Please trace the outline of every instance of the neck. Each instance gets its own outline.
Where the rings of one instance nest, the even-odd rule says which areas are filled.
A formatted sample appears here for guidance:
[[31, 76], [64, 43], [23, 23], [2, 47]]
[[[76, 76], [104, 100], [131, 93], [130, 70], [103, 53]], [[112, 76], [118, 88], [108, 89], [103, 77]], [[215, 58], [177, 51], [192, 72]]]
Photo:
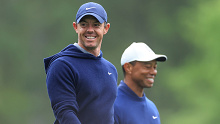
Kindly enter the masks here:
[[98, 56], [100, 55], [100, 49], [96, 48], [95, 50], [85, 50], [97, 57]]
[[97, 57], [98, 56], [100, 55], [100, 47], [92, 48], [87, 48], [83, 46], [83, 45], [79, 43], [75, 43], [74, 45], [76, 45], [81, 51], [85, 53], [89, 53]]
[[125, 78], [124, 81], [125, 83], [137, 96], [142, 97], [143, 97], [144, 92], [144, 88], [141, 87], [136, 84], [137, 83], [131, 80], [129, 80]]

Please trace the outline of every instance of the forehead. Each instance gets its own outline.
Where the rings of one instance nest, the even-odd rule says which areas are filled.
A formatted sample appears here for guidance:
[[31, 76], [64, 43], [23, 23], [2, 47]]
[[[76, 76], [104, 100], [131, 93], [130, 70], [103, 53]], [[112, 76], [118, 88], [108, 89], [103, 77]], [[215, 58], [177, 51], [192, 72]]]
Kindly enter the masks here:
[[80, 22], [84, 21], [83, 22], [91, 21], [89, 20], [96, 22], [100, 22], [97, 20], [98, 19], [91, 15], [87, 15], [83, 17], [80, 21]]

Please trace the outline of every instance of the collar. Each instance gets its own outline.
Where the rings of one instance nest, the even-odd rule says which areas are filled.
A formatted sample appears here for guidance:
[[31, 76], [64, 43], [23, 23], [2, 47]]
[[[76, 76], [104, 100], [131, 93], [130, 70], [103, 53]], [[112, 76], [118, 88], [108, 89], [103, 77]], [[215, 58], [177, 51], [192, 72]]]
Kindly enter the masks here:
[[[79, 47], [78, 43], [74, 43], [73, 45], [75, 46], [84, 53], [85, 53], [89, 54], [94, 55], [84, 49], [80, 46]], [[97, 57], [101, 56], [100, 55], [100, 52], [99, 55]]]

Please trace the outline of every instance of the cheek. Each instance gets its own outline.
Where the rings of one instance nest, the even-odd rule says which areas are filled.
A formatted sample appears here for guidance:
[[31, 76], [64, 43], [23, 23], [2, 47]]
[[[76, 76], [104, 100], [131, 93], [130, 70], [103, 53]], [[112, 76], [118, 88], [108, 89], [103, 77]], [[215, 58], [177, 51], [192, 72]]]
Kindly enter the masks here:
[[107, 33], [105, 29], [103, 28], [98, 28], [97, 30], [96, 28], [96, 33], [100, 35], [103, 35]]
[[139, 69], [137, 72], [138, 75], [140, 76], [144, 76], [144, 77], [150, 73], [150, 71], [145, 69]]
[[87, 30], [84, 28], [79, 27], [76, 31], [78, 31], [76, 32], [81, 34], [85, 32]]
[[97, 29], [96, 32], [97, 34], [102, 35], [104, 34], [104, 30], [100, 29]]
[[134, 71], [133, 69], [131, 73], [133, 77], [139, 77], [143, 74], [142, 73], [141, 69], [135, 69]]

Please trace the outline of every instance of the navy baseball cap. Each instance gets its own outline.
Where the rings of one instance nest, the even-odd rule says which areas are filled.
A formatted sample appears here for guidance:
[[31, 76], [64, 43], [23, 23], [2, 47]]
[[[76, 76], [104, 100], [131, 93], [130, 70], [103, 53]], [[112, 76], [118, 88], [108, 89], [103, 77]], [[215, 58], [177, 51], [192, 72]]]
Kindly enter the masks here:
[[88, 3], [83, 4], [79, 9], [76, 15], [76, 22], [79, 23], [82, 18], [87, 15], [91, 15], [97, 18], [97, 20], [101, 23], [107, 22], [107, 14], [105, 10], [100, 4], [92, 2], [88, 2]]

